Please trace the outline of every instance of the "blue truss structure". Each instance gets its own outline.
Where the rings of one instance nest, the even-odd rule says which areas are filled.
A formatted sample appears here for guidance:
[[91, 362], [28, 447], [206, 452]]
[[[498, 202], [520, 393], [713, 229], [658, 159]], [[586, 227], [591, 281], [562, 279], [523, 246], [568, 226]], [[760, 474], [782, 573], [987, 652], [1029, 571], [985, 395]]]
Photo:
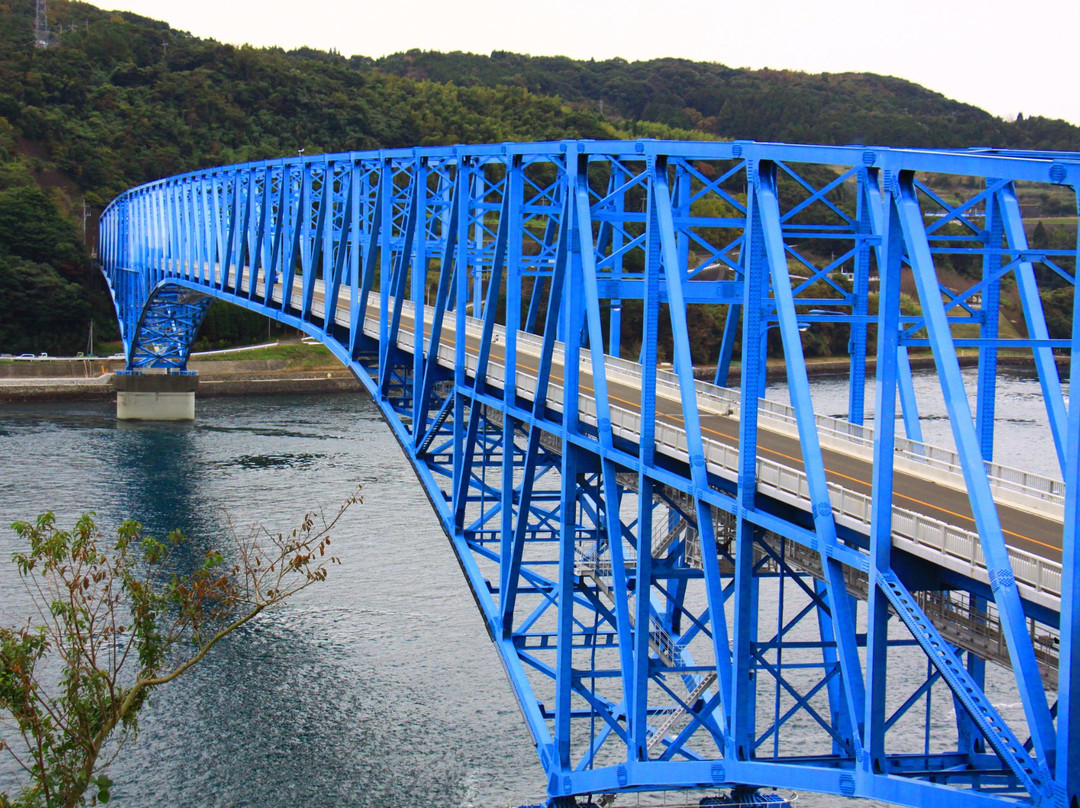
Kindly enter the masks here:
[[[1070, 356], [1072, 378], [1080, 372], [1080, 316], [1069, 334], [1051, 333], [1040, 294], [1076, 294], [1077, 250], [1032, 248], [1017, 191], [1033, 184], [1075, 200], [1080, 161], [1076, 155], [982, 150], [928, 151], [752, 143], [566, 141], [309, 156], [209, 169], [136, 187], [114, 200], [101, 219], [101, 256], [119, 316], [130, 369], [182, 369], [209, 300], [225, 299], [319, 338], [366, 385], [415, 468], [461, 565], [534, 738], [552, 805], [640, 790], [782, 787], [914, 805], [1077, 805], [1080, 793], [1080, 684], [1076, 534], [1080, 518], [1080, 399], [1063, 397], [1057, 359]], [[994, 461], [995, 388], [1001, 351], [1026, 352], [1040, 380], [1063, 483], [1005, 469]], [[815, 413], [803, 347], [820, 322], [849, 334], [849, 412], [845, 419]], [[911, 349], [933, 356], [956, 447], [947, 451], [923, 444], [909, 359]], [[764, 401], [769, 335], [779, 335], [790, 402]], [[694, 338], [703, 312], [724, 318], [718, 356], [702, 357]], [[1000, 308], [1006, 295], [1022, 309], [1025, 323], [1003, 334]], [[966, 390], [957, 351], [979, 354], [974, 390]]]

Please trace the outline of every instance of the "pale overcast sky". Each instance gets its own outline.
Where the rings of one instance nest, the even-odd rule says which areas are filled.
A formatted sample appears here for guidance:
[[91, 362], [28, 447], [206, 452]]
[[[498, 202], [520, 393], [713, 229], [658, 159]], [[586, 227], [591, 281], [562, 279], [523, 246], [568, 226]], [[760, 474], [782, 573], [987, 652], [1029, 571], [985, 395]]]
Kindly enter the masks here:
[[304, 46], [375, 57], [413, 48], [486, 54], [495, 49], [538, 55], [565, 55], [580, 59], [621, 57], [631, 61], [666, 56], [718, 62], [734, 67], [768, 67], [820, 72], [866, 71], [902, 77], [1010, 120], [1018, 113], [1064, 119], [1080, 126], [1080, 92], [1076, 45], [1080, 27], [1080, 0], [1051, 0], [958, 2], [954, 0], [601, 0], [422, 0], [350, 2], [335, 0], [98, 0], [94, 4], [138, 12], [199, 36], [230, 43], [291, 48]]

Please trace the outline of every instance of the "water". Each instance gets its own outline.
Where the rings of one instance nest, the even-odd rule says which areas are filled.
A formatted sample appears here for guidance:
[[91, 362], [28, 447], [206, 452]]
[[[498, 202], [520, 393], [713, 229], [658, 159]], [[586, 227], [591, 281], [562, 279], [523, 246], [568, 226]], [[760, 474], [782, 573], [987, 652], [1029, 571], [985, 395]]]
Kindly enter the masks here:
[[[364, 395], [201, 399], [195, 424], [118, 424], [111, 403], [7, 405], [0, 409], [0, 525], [53, 508], [64, 526], [89, 509], [104, 526], [134, 516], [157, 536], [179, 526], [197, 548], [219, 544], [230, 522], [243, 527], [260, 520], [271, 529], [289, 529], [312, 509], [334, 510], [359, 482], [366, 502], [349, 510], [335, 535], [334, 550], [343, 560], [326, 581], [231, 637], [193, 672], [161, 691], [141, 717], [142, 734], [113, 766], [113, 803], [121, 808], [166, 803], [177, 806], [495, 806], [543, 793], [544, 783], [532, 743], [452, 553], [415, 476], [375, 407]], [[1033, 471], [1055, 473], [1037, 381], [1019, 375], [1002, 381], [998, 453]], [[15, 623], [26, 610], [12, 566], [0, 562], [0, 621]], [[818, 412], [844, 416], [847, 399], [843, 380], [814, 380]], [[928, 403], [923, 412], [927, 440], [950, 443], [943, 405]], [[806, 795], [799, 804], [811, 808], [848, 802]], [[11, 531], [0, 530], [0, 558], [14, 547]], [[0, 790], [12, 784], [10, 763], [0, 761]], [[936, 377], [927, 373], [916, 380], [923, 391], [936, 384]], [[769, 396], [784, 399], [786, 391], [776, 386]]]
[[[995, 462], [1057, 479], [1062, 478], [1048, 425], [1048, 419], [1039, 381], [1033, 370], [1008, 368], [999, 373], [995, 418]], [[924, 442], [955, 450], [952, 427], [942, 395], [938, 376], [928, 371], [914, 373], [914, 386], [917, 399]], [[816, 413], [841, 418], [848, 417], [848, 386], [846, 376], [814, 378], [810, 384]], [[977, 374], [975, 368], [965, 368], [962, 372], [972, 412], [975, 411], [975, 389]], [[772, 383], [765, 397], [790, 404], [786, 383]], [[874, 415], [875, 387], [872, 378], [867, 384], [865, 423], [872, 424]], [[897, 410], [897, 435], [904, 436], [899, 404]], [[1063, 387], [1068, 401], [1069, 387], [1066, 380]]]
[[[494, 805], [544, 789], [531, 740], [452, 553], [413, 473], [375, 407], [364, 395], [342, 395], [200, 400], [195, 424], [120, 424], [110, 403], [5, 406], [0, 412], [0, 525], [53, 508], [64, 526], [85, 510], [94, 510], [103, 526], [134, 515], [156, 536], [179, 526], [196, 547], [218, 545], [230, 519], [238, 526], [261, 520], [272, 529], [291, 529], [309, 509], [334, 510], [359, 482], [366, 502], [349, 510], [334, 538], [334, 552], [343, 559], [327, 581], [230, 638], [191, 673], [161, 691], [141, 718], [142, 734], [113, 766], [113, 805], [274, 806]], [[0, 621], [18, 621], [21, 586], [9, 564], [0, 564]], [[0, 530], [0, 556], [6, 559], [14, 544], [10, 530]]]

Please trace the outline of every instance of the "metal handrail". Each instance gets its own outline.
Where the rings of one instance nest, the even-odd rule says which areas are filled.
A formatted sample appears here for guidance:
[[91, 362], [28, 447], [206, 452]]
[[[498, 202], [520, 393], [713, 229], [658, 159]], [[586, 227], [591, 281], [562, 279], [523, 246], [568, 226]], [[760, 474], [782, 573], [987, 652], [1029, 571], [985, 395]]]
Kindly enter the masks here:
[[[947, 568], [988, 579], [978, 534], [894, 506], [892, 524], [893, 544], [928, 557]], [[1015, 547], [1009, 547], [1008, 551], [1017, 583], [1025, 597], [1053, 609], [1058, 609], [1061, 590], [1061, 565]], [[757, 482], [759, 490], [808, 509], [812, 506], [805, 473], [759, 456], [757, 460]], [[871, 497], [829, 482], [828, 488], [835, 518], [868, 530], [871, 520]], [[739, 466], [739, 450], [703, 435], [707, 464], [712, 472], [728, 479], [736, 479]], [[655, 433], [656, 449], [677, 459], [688, 460], [685, 431], [662, 422], [656, 422]], [[621, 437], [636, 439], [640, 434], [640, 414], [611, 401], [612, 429]], [[708, 398], [724, 407], [737, 407], [736, 391], [709, 385], [713, 389]], [[535, 392], [537, 380], [535, 375], [519, 369], [516, 374], [518, 392], [528, 398]], [[678, 378], [665, 371], [657, 371], [658, 391], [678, 396]], [[592, 396], [582, 395], [579, 402], [580, 416], [585, 423], [596, 424], [596, 404]], [[563, 389], [559, 383], [549, 382], [547, 404], [557, 411], [562, 407]], [[492, 357], [488, 366], [488, 381], [496, 385], [503, 382], [503, 365]], [[617, 372], [641, 377], [636, 363], [616, 358], [612, 363]], [[443, 343], [439, 359], [452, 368], [455, 360], [454, 348]], [[412, 331], [402, 324], [397, 339], [401, 347], [412, 347]], [[540, 346], [540, 337], [519, 332], [519, 345]], [[785, 415], [788, 406], [778, 402], [767, 402], [766, 407], [769, 414]], [[477, 357], [466, 354], [466, 372], [475, 375]], [[473, 334], [481, 333], [480, 321], [473, 320], [466, 326]], [[582, 350], [580, 361], [585, 366], [591, 361], [587, 350]], [[707, 383], [697, 381], [695, 385], [699, 393]], [[562, 355], [562, 345], [556, 344], [555, 355]], [[839, 420], [819, 415], [832, 423]], [[863, 425], [860, 432], [873, 431]], [[403, 302], [411, 311], [411, 302]]]

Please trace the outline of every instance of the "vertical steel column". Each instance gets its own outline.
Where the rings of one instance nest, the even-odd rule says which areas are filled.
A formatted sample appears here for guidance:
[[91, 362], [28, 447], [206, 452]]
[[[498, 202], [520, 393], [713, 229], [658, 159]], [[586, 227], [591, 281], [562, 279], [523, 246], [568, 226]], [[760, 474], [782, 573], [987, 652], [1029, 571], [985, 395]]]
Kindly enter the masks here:
[[146, 200], [147, 208], [145, 212], [147, 232], [151, 229], [150, 225], [155, 225], [159, 246], [158, 260], [150, 264], [148, 275], [155, 280], [163, 278], [169, 267], [168, 258], [171, 257], [170, 230], [171, 217], [169, 216], [168, 201], [169, 186], [167, 184], [150, 190], [142, 198]]
[[475, 211], [476, 220], [473, 229], [473, 251], [476, 259], [471, 268], [473, 273], [472, 278], [471, 300], [473, 307], [472, 317], [479, 318], [483, 316], [483, 271], [484, 265], [481, 257], [484, 247], [484, 229], [483, 224], [486, 193], [486, 181], [483, 175], [484, 168], [482, 163], [477, 163], [469, 175], [472, 183], [472, 190], [470, 197], [474, 200], [471, 209]]
[[[521, 315], [521, 264], [524, 180], [521, 155], [513, 155], [508, 162], [504, 193], [508, 196], [503, 210], [508, 222], [500, 222], [500, 229], [506, 228], [505, 291], [505, 320], [503, 352], [503, 387], [502, 398], [504, 410], [502, 429], [503, 452], [501, 465], [500, 524], [500, 597], [505, 598], [510, 586], [509, 576], [514, 558], [515, 518], [515, 498], [517, 494], [514, 483], [515, 457], [514, 437], [516, 421], [511, 414], [517, 399], [517, 349]], [[517, 514], [518, 521], [528, 521], [528, 514], [519, 506]]]
[[1018, 687], [1032, 737], [1036, 756], [1043, 766], [1053, 765], [1056, 744], [1050, 713], [1012, 569], [1000, 522], [988, 480], [940, 291], [924, 225], [913, 174], [902, 171], [898, 184], [897, 205], [907, 250], [915, 278], [954, 436], [994, 592]]
[[757, 455], [758, 401], [765, 393], [766, 331], [765, 310], [768, 287], [760, 218], [754, 201], [757, 169], [755, 161], [745, 161], [748, 200], [739, 261], [742, 270], [743, 302], [728, 305], [715, 383], [727, 386], [736, 333], [742, 319], [739, 433], [739, 470], [737, 480], [735, 537], [731, 551], [734, 557], [733, 634], [733, 672], [726, 719], [728, 740], [725, 756], [729, 761], [752, 759], [755, 739], [757, 691], [752, 650], [758, 639], [758, 619], [754, 570], [754, 544], [759, 531], [746, 517], [755, 508], [757, 477]]
[[354, 184], [358, 182], [355, 169], [350, 160], [342, 174], [341, 180], [343, 201], [336, 201], [335, 205], [343, 205], [341, 216], [342, 225], [340, 231], [334, 232], [334, 239], [326, 250], [324, 261], [329, 264], [329, 272], [325, 273], [323, 286], [324, 310], [322, 333], [327, 337], [332, 337], [336, 332], [336, 318], [342, 283], [347, 283], [346, 270], [349, 264], [350, 244], [355, 238], [353, 225], [354, 213]]
[[[259, 187], [260, 176], [263, 172], [260, 168], [252, 167], [248, 175], [246, 198], [248, 211], [246, 221], [243, 255], [238, 276], [236, 292], [237, 296], [246, 296], [249, 300], [254, 298], [254, 288], [258, 272], [259, 256], [258, 244], [260, 236], [262, 212], [256, 208], [260, 198]], [[247, 291], [245, 295], [243, 279], [246, 270], [247, 279]]]
[[240, 292], [245, 255], [245, 242], [251, 210], [250, 196], [243, 190], [253, 169], [247, 168], [243, 172], [237, 170], [234, 180], [234, 206], [230, 242], [230, 258], [222, 291]]
[[[1033, 357], [1037, 370], [1054, 444], [1063, 478], [1069, 461], [1065, 455], [1066, 427], [1067, 416], [1058, 373], [1052, 349], [1044, 344], [1033, 347]], [[1029, 338], [1042, 341], [1050, 339], [1037, 283], [1031, 261], [1021, 259], [1014, 270]], [[1000, 207], [1005, 234], [1013, 255], [1018, 257], [1028, 249], [1028, 241], [1014, 187], [1011, 183], [998, 190], [997, 203]]]
[[[151, 288], [161, 277], [176, 274], [184, 262], [182, 228], [179, 217], [179, 205], [177, 204], [178, 184], [174, 179], [166, 183], [167, 192], [165, 211], [167, 215], [166, 224], [166, 232], [169, 245], [167, 262], [157, 277], [152, 273], [148, 273], [148, 283], [147, 294]], [[142, 263], [144, 256], [140, 248], [139, 261], [141, 270], [145, 267]]]
[[402, 196], [407, 198], [407, 212], [402, 218], [400, 229], [400, 247], [392, 253], [392, 264], [390, 273], [389, 290], [391, 309], [387, 314], [389, 321], [388, 338], [385, 345], [380, 345], [381, 352], [380, 365], [385, 365], [385, 371], [381, 378], [381, 394], [389, 398], [391, 385], [401, 352], [398, 342], [405, 298], [410, 294], [408, 280], [413, 257], [414, 241], [417, 231], [417, 221], [422, 218], [421, 195], [425, 193], [421, 188], [419, 175], [425, 173], [424, 168], [418, 164], [407, 165], [400, 173], [411, 173], [406, 189]]
[[651, 473], [655, 460], [659, 318], [661, 298], [661, 264], [662, 248], [656, 201], [650, 192], [647, 198], [641, 356], [642, 374], [640, 415], [637, 528], [638, 548], [635, 575], [636, 585], [642, 594], [635, 600], [634, 618], [632, 691], [628, 693], [629, 746], [628, 757], [639, 761], [648, 759], [648, 698], [651, 649], [649, 643], [648, 628], [651, 611], [651, 595], [653, 583], [653, 562], [651, 552], [642, 552], [643, 543], [652, 533], [655, 483]]
[[188, 202], [190, 194], [190, 182], [186, 179], [177, 184], [177, 213], [181, 228], [182, 252], [183, 256], [180, 266], [174, 269], [174, 275], [184, 278], [190, 278], [195, 260], [194, 227]]
[[202, 213], [202, 194], [204, 183], [201, 176], [193, 179], [188, 188], [188, 210], [191, 220], [191, 236], [193, 244], [193, 253], [194, 265], [188, 268], [187, 278], [193, 282], [197, 282], [201, 279], [206, 260], [206, 242], [204, 237], [205, 231]]
[[[174, 238], [177, 244], [177, 261], [169, 267], [168, 276], [185, 276], [190, 260], [190, 244], [183, 200], [185, 193], [185, 181], [177, 180], [172, 183], [173, 196], [170, 207], [173, 214], [173, 222], [175, 226]], [[145, 261], [145, 254], [142, 259]]]
[[[1080, 385], [1080, 232], [1078, 235], [1073, 296], [1070, 365], [1070, 393], [1066, 434], [1065, 497], [1063, 543], [1057, 726], [1058, 757], [1054, 771], [1056, 783], [1061, 790], [1066, 808], [1076, 808], [1080, 803], [1080, 395], [1077, 390]], [[1080, 192], [1075, 187], [1077, 210], [1080, 215]]]
[[850, 738], [856, 758], [859, 752], [865, 703], [862, 672], [856, 644], [855, 619], [845, 584], [842, 566], [835, 556], [838, 542], [832, 507], [825, 476], [823, 456], [815, 419], [787, 264], [782, 231], [775, 162], [762, 160], [758, 168], [756, 203], [759, 208], [763, 230], [765, 252], [770, 270], [773, 293], [784, 350], [788, 384], [798, 430], [803, 462], [812, 506], [817, 545], [829, 594], [829, 602], [845, 696], [848, 725], [855, 737]]
[[[349, 233], [348, 246], [349, 257], [348, 264], [348, 281], [350, 292], [350, 356], [355, 356], [352, 352], [355, 341], [359, 335], [352, 332], [357, 327], [357, 316], [360, 312], [358, 305], [362, 256], [361, 239], [364, 230], [365, 214], [363, 202], [361, 198], [361, 187], [364, 175], [361, 165], [356, 161], [352, 161], [350, 171], [350, 205], [351, 215], [347, 224]], [[269, 271], [267, 286], [268, 290], [273, 273], [272, 267]]]
[[[628, 706], [633, 703], [636, 683], [634, 675], [633, 638], [627, 593], [631, 591], [627, 578], [620, 513], [617, 477], [618, 470], [611, 456], [614, 451], [614, 442], [604, 349], [604, 332], [601, 315], [599, 285], [595, 245], [593, 241], [587, 157], [580, 157], [574, 190], [575, 209], [568, 222], [579, 246], [582, 272], [581, 277], [585, 300], [585, 316], [588, 335], [594, 398], [600, 447], [602, 499], [603, 509], [599, 526], [606, 535], [611, 559], [621, 677], [624, 703]], [[638, 531], [638, 555], [649, 554], [648, 534]], [[642, 586], [638, 584], [634, 589], [639, 600], [649, 601], [650, 586]], [[627, 760], [636, 760], [638, 750], [631, 741], [626, 750]], [[642, 631], [647, 631], [648, 622], [642, 625]]]
[[[471, 462], [470, 458], [472, 447], [467, 442], [465, 404], [467, 387], [466, 348], [466, 307], [469, 297], [470, 266], [469, 215], [472, 208], [473, 169], [471, 159], [463, 156], [459, 163], [456, 177], [457, 235], [455, 262], [455, 283], [457, 304], [455, 310], [455, 361], [454, 365], [453, 460], [451, 493], [452, 519], [451, 526], [456, 536], [463, 532]], [[380, 180], [380, 197], [384, 194]]]
[[[610, 227], [610, 250], [612, 258], [610, 278], [617, 283], [623, 279], [623, 257], [622, 253], [625, 243], [625, 235], [622, 222], [626, 212], [626, 190], [619, 190], [612, 195], [612, 214], [615, 220]], [[609, 299], [610, 310], [609, 321], [609, 350], [612, 356], [621, 357], [622, 303], [621, 297], [616, 296]], [[625, 182], [625, 170], [618, 161], [612, 160], [610, 164], [611, 170], [611, 184], [621, 184]]]
[[[362, 265], [356, 270], [360, 273], [359, 288], [352, 300], [350, 343], [350, 355], [357, 360], [364, 348], [366, 337], [363, 331], [368, 322], [371, 294], [374, 287], [377, 274], [376, 266], [382, 255], [381, 245], [387, 226], [384, 219], [384, 210], [385, 184], [382, 179], [382, 173], [365, 165], [363, 170], [367, 176], [372, 172], [376, 173], [374, 202], [369, 204], [365, 200], [369, 193], [365, 194], [364, 238], [360, 249]], [[382, 329], [381, 307], [373, 319], [375, 329]]]
[[[534, 505], [533, 496], [542, 448], [541, 441], [543, 429], [539, 426], [547, 417], [547, 400], [552, 378], [552, 367], [556, 340], [557, 322], [560, 320], [571, 245], [572, 193], [568, 190], [562, 194], [564, 208], [558, 235], [556, 254], [549, 289], [549, 296], [537, 373], [537, 383], [531, 410], [533, 421], [530, 425], [527, 444], [524, 452], [523, 475], [518, 506], [519, 517], [516, 524], [509, 566], [504, 576], [507, 585], [502, 593], [500, 623], [495, 630], [498, 635], [509, 639], [512, 632], [518, 580], [528, 531], [529, 515]], [[463, 290], [467, 285], [468, 273], [458, 271], [458, 284]], [[560, 182], [570, 182], [564, 171]], [[459, 305], [458, 311], [462, 312], [464, 307]]]
[[743, 302], [729, 307], [725, 329], [726, 362], [723, 348], [721, 358], [724, 379], [717, 378], [718, 385], [726, 383], [734, 327], [738, 322], [738, 309], [742, 309], [739, 432], [739, 469], [737, 481], [736, 533], [733, 551], [735, 560], [733, 632], [733, 662], [732, 689], [728, 698], [728, 734], [732, 740], [724, 755], [730, 760], [746, 760], [752, 757], [755, 737], [757, 700], [751, 651], [757, 639], [757, 613], [749, 585], [752, 581], [755, 534], [756, 528], [747, 518], [756, 508], [759, 399], [764, 398], [766, 381], [767, 303], [769, 284], [760, 207], [758, 203], [758, 163], [747, 159], [747, 208], [740, 262], [743, 268]]
[[[483, 310], [482, 329], [478, 351], [467, 432], [464, 439], [467, 450], [463, 462], [461, 475], [456, 484], [461, 489], [456, 496], [457, 506], [455, 521], [463, 520], [466, 497], [464, 487], [468, 486], [474, 460], [473, 451], [480, 431], [481, 411], [482, 407], [477, 400], [477, 396], [487, 391], [487, 377], [493, 342], [495, 320], [498, 312], [499, 294], [501, 290], [509, 232], [511, 198], [505, 190], [500, 208], [498, 228], [494, 247], [492, 266]], [[464, 321], [458, 334], [464, 335]]]
[[[893, 359], [900, 351], [900, 292], [903, 243], [899, 220], [890, 192], [885, 199], [891, 202], [878, 221], [884, 220], [884, 231], [876, 234], [881, 238], [882, 248], [879, 252], [879, 302], [877, 318], [877, 348], [871, 514], [868, 583], [866, 661], [866, 696], [862, 745], [866, 754], [857, 776], [864, 784], [868, 776], [884, 774], [887, 770], [884, 740], [888, 689], [889, 602], [882, 590], [881, 571], [891, 571], [894, 467], [898, 369]], [[891, 171], [885, 173], [886, 187], [894, 180]]]
[[[566, 328], [564, 350], [562, 417], [561, 427], [563, 438], [560, 501], [560, 531], [557, 578], [555, 593], [557, 604], [557, 638], [555, 680], [555, 726], [554, 737], [557, 753], [557, 769], [560, 774], [569, 774], [571, 770], [571, 736], [572, 694], [575, 676], [573, 666], [574, 588], [574, 565], [578, 524], [579, 454], [582, 450], [567, 437], [579, 434], [580, 372], [581, 329], [584, 311], [580, 285], [582, 273], [580, 243], [571, 237], [569, 245], [568, 283], [564, 286], [564, 304]], [[578, 172], [576, 144], [569, 144], [566, 165], [568, 199], [572, 200]], [[573, 211], [571, 207], [563, 227], [571, 227]], [[554, 796], [565, 791], [560, 784], [548, 792]], [[496, 282], [493, 269], [492, 286]]]
[[379, 238], [379, 272], [378, 279], [380, 296], [379, 313], [379, 350], [378, 383], [381, 396], [385, 397], [385, 392], [388, 388], [391, 375], [389, 356], [391, 345], [391, 290], [394, 273], [394, 260], [393, 247], [395, 235], [393, 211], [395, 186], [394, 181], [394, 162], [392, 158], [386, 157], [381, 160], [380, 195], [382, 200], [380, 218], [382, 225]]
[[877, 189], [877, 171], [862, 167], [857, 171], [856, 217], [854, 239], [853, 319], [850, 327], [849, 348], [849, 389], [848, 420], [854, 424], [863, 424], [865, 417], [865, 403], [867, 344], [868, 325], [865, 319], [869, 310], [869, 280], [871, 245], [869, 239], [873, 235], [872, 216], [868, 208], [874, 204], [876, 195], [871, 193], [868, 186], [872, 183]]
[[195, 277], [195, 281], [206, 286], [210, 275], [213, 271], [213, 265], [216, 258], [214, 253], [215, 245], [213, 238], [214, 230], [214, 224], [211, 209], [210, 196], [213, 186], [211, 175], [204, 173], [200, 178], [198, 190], [198, 209], [201, 226], [200, 230], [201, 258], [199, 270]]
[[412, 422], [414, 442], [413, 447], [417, 448], [425, 432], [425, 425], [421, 419], [421, 412], [426, 403], [421, 400], [420, 387], [424, 374], [424, 353], [426, 310], [426, 289], [428, 269], [428, 249], [427, 242], [428, 220], [428, 182], [429, 170], [427, 158], [417, 154], [414, 165], [414, 203], [415, 218], [410, 222], [412, 245], [412, 251], [406, 249], [402, 256], [402, 276], [411, 261], [411, 283], [410, 294], [413, 306], [413, 348], [412, 375], [413, 385]]
[[[212, 288], [218, 288], [227, 259], [227, 251], [224, 243], [223, 228], [228, 214], [222, 207], [222, 198], [225, 193], [222, 180], [222, 172], [216, 171], [213, 175], [211, 192], [214, 245], [213, 253], [214, 261], [210, 269], [209, 284]], [[163, 258], [167, 254], [163, 249]]]
[[[307, 180], [308, 170], [305, 163], [301, 163], [294, 171], [290, 166], [289, 175], [289, 187], [290, 203], [287, 218], [289, 225], [287, 229], [288, 239], [288, 246], [283, 256], [284, 268], [282, 287], [282, 310], [286, 311], [293, 306], [294, 283], [298, 262], [303, 273], [303, 255], [306, 251], [301, 247], [307, 231], [309, 194]], [[293, 191], [293, 178], [294, 172], [296, 177], [296, 187]]]
[[[860, 213], [860, 222], [864, 215], [868, 221], [868, 234], [874, 234], [875, 249], [880, 275], [880, 267], [890, 260], [887, 253], [888, 247], [881, 240], [882, 234], [887, 233], [886, 220], [891, 202], [888, 194], [882, 195], [879, 167], [865, 168], [865, 182], [860, 182], [860, 191], [863, 204]], [[897, 340], [897, 349], [893, 359], [897, 366], [897, 385], [905, 428], [905, 435], [910, 440], [922, 442], [922, 433], [907, 347], [902, 338]], [[864, 153], [864, 162], [870, 158], [871, 153]], [[878, 156], [874, 152], [873, 159], [877, 162]]]
[[[263, 301], [266, 301], [266, 294], [273, 282], [274, 268], [272, 261], [274, 236], [277, 230], [274, 184], [275, 171], [272, 165], [267, 164], [262, 172], [262, 191], [259, 235], [255, 250], [263, 281]], [[257, 273], [253, 273], [254, 279], [251, 286], [250, 300], [259, 301]]]
[[[314, 231], [309, 231], [303, 242], [304, 253], [308, 258], [303, 274], [303, 294], [301, 310], [301, 318], [308, 322], [313, 322], [314, 315], [312, 311], [316, 281], [322, 277], [325, 289], [326, 268], [331, 259], [327, 254], [329, 245], [327, 231], [332, 228], [331, 220], [333, 203], [332, 188], [332, 169], [329, 158], [323, 158], [318, 210]], [[314, 170], [312, 170], [312, 187], [311, 202], [315, 203], [314, 180]], [[323, 320], [325, 325], [326, 312], [324, 311]], [[311, 221], [309, 215], [305, 221]]]
[[[438, 357], [443, 341], [443, 332], [447, 309], [455, 295], [455, 279], [461, 270], [458, 264], [457, 248], [459, 232], [460, 196], [463, 191], [461, 182], [456, 178], [449, 184], [449, 215], [443, 219], [443, 248], [441, 252], [438, 283], [431, 326], [431, 338], [428, 344], [424, 375], [418, 398], [421, 404], [418, 422], [424, 429], [416, 429], [416, 449], [419, 453], [434, 439], [438, 418], [430, 427], [426, 426], [433, 396], [436, 377], [440, 371]], [[443, 409], [453, 405], [452, 401], [443, 405]], [[460, 165], [456, 176], [461, 174]]]
[[651, 160], [650, 197], [656, 208], [656, 223], [659, 227], [663, 270], [672, 333], [674, 368], [679, 381], [681, 407], [698, 532], [702, 553], [708, 607], [711, 618], [712, 638], [716, 670], [723, 699], [731, 692], [732, 672], [732, 657], [725, 614], [725, 593], [719, 570], [719, 562], [712, 508], [705, 498], [709, 485], [687, 324], [683, 285], [686, 278], [685, 264], [679, 260], [666, 157], [658, 155]]
[[690, 247], [689, 226], [691, 201], [691, 184], [692, 176], [681, 161], [672, 161], [672, 167], [674, 171], [674, 179], [672, 199], [672, 208], [673, 222], [680, 270], [684, 275], [688, 272]]
[[[982, 279], [984, 283], [979, 327], [980, 339], [988, 342], [979, 348], [976, 412], [976, 426], [983, 458], [988, 461], [993, 460], [998, 358], [996, 341], [999, 333], [1000, 299], [1000, 281], [994, 277], [1002, 265], [1002, 249], [1003, 227], [1001, 211], [995, 195], [988, 192], [985, 203], [985, 227], [984, 244], [987, 249], [983, 257]], [[988, 187], [999, 182], [988, 177], [986, 183]]]

